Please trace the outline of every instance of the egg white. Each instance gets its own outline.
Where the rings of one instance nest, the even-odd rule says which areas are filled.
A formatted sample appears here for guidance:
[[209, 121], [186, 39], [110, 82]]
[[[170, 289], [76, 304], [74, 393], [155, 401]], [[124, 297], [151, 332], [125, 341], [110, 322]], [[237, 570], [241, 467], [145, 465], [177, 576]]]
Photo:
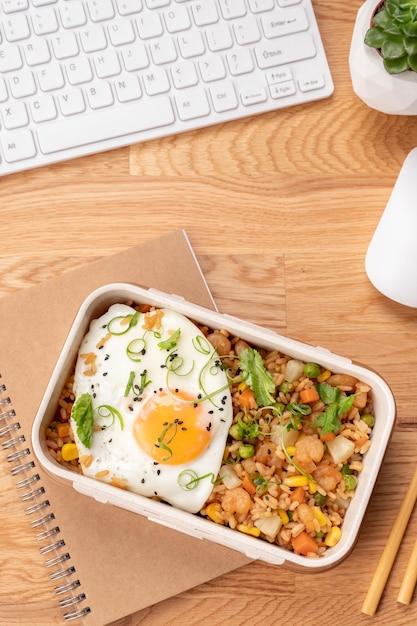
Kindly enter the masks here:
[[[77, 432], [77, 425], [71, 416], [71, 421], [83, 473], [106, 482], [121, 483], [127, 490], [149, 497], [155, 496], [177, 507], [194, 513], [200, 510], [210, 493], [222, 461], [228, 432], [233, 417], [231, 396], [226, 375], [215, 351], [194, 323], [179, 313], [166, 309], [159, 310], [160, 324], [151, 330], [145, 328], [145, 314], [139, 314], [135, 324], [122, 326], [115, 319], [135, 315], [135, 309], [123, 304], [114, 304], [104, 315], [93, 321], [80, 346], [75, 370], [74, 389], [76, 398], [85, 393], [91, 394], [94, 411], [95, 428], [90, 449], [83, 444]], [[134, 435], [135, 420], [148, 402], [154, 401], [161, 391], [172, 395], [176, 388], [195, 397], [198, 409], [209, 422], [210, 440], [208, 446], [199, 456], [184, 464], [173, 465], [168, 462], [158, 462], [142, 449]], [[157, 344], [170, 338], [180, 328], [180, 334], [176, 347], [162, 350]], [[194, 482], [191, 489], [184, 486], [193, 478], [202, 478]], [[110, 334], [109, 329], [115, 332], [127, 330], [124, 334]], [[147, 383], [139, 394], [140, 382]], [[128, 346], [134, 351], [129, 353]]]

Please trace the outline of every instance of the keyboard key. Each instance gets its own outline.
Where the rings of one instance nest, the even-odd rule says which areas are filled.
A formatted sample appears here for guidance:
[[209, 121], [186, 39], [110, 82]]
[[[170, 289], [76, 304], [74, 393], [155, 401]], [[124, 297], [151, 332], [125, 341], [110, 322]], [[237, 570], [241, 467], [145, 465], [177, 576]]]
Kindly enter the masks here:
[[274, 8], [275, 4], [275, 0], [248, 0], [250, 11], [256, 14], [263, 12], [268, 11]]
[[224, 50], [230, 48], [233, 44], [233, 40], [230, 31], [229, 27], [225, 24], [220, 25], [211, 27], [206, 30], [206, 35], [208, 43], [209, 49], [213, 52]]
[[129, 44], [135, 41], [135, 33], [132, 25], [130, 21], [123, 19], [125, 20], [115, 20], [108, 26], [108, 30], [109, 36], [111, 43], [115, 46], [119, 46], [125, 44]]
[[28, 0], [4, 0], [0, 3], [4, 13], [7, 14], [16, 12], [24, 10], [28, 8]]
[[77, 89], [71, 89], [67, 91], [61, 91], [58, 95], [57, 99], [61, 112], [64, 116], [74, 115], [85, 111], [86, 107], [84, 99], [81, 90]]
[[232, 76], [236, 76], [252, 72], [254, 68], [254, 64], [250, 50], [246, 48], [242, 48], [232, 53], [227, 54], [227, 60], [230, 72]]
[[107, 40], [104, 29], [101, 25], [92, 25], [82, 29], [79, 34], [83, 50], [87, 53], [96, 52], [103, 50], [107, 47]]
[[249, 17], [244, 19], [239, 20], [234, 23], [234, 31], [237, 43], [240, 45], [246, 45], [252, 43], [258, 42], [260, 40], [261, 36], [260, 30], [256, 21]]
[[267, 100], [267, 93], [264, 87], [260, 85], [251, 84], [250, 86], [242, 87], [240, 91], [240, 97], [243, 105], [246, 107], [262, 103]]
[[1, 138], [1, 142], [3, 149], [4, 157], [7, 163], [11, 163], [28, 159], [34, 157], [37, 152], [32, 133], [30, 130], [20, 130], [15, 132], [2, 134]]
[[154, 68], [149, 71], [145, 71], [143, 75], [143, 80], [146, 92], [150, 96], [158, 95], [164, 93], [168, 92], [170, 88], [170, 84], [166, 70], [162, 68]]
[[54, 9], [50, 8], [46, 8], [38, 10], [31, 15], [32, 26], [35, 34], [40, 36], [52, 33], [57, 31], [59, 26], [57, 18]]
[[314, 75], [304, 75], [299, 78], [298, 83], [300, 91], [304, 93], [318, 89], [324, 88], [325, 84], [324, 78], [322, 74], [316, 74]]
[[173, 83], [176, 89], [180, 89], [195, 86], [199, 81], [196, 69], [194, 63], [186, 61], [171, 65], [171, 74]]
[[163, 28], [159, 14], [155, 13], [148, 13], [140, 16], [136, 18], [136, 22], [138, 31], [140, 38], [145, 40], [148, 39], [161, 36], [163, 33]]
[[93, 22], [97, 22], [105, 20], [112, 19], [115, 14], [111, 0], [88, 0], [88, 10], [90, 15]]
[[116, 0], [117, 9], [120, 15], [124, 16], [128, 15], [132, 15], [138, 13], [142, 10], [142, 4], [141, 0]]
[[51, 58], [51, 56], [47, 42], [45, 39], [38, 37], [28, 40], [23, 43], [22, 48], [23, 52], [27, 65], [34, 66], [49, 62]]
[[39, 84], [42, 91], [46, 92], [61, 88], [64, 86], [65, 82], [61, 66], [55, 63], [42, 67], [39, 72], [38, 75]]
[[307, 30], [309, 25], [305, 11], [303, 8], [297, 8], [292, 10], [277, 10], [271, 13], [266, 16], [262, 16], [261, 20], [265, 36], [270, 39], [271, 38], [278, 37], [304, 31]]
[[226, 74], [226, 70], [221, 56], [213, 55], [205, 55], [199, 62], [199, 66], [202, 78], [204, 82], [209, 82], [225, 78]]
[[117, 78], [115, 82], [115, 88], [117, 97], [120, 102], [127, 102], [138, 99], [142, 96], [142, 92], [139, 80], [136, 75], [129, 74], [125, 74]]
[[232, 83], [228, 81], [221, 81], [214, 84], [210, 87], [210, 94], [213, 104], [214, 110], [219, 113], [232, 110], [238, 108], [238, 100]]
[[2, 19], [2, 24], [4, 29], [4, 33], [7, 40], [12, 43], [21, 40], [25, 39], [29, 37], [31, 33], [30, 32], [29, 26], [26, 15], [19, 13], [10, 16], [5, 19]]
[[87, 96], [89, 104], [92, 109], [98, 109], [110, 106], [113, 104], [114, 100], [112, 91], [109, 83], [102, 81], [95, 81], [88, 86], [87, 92]]
[[272, 98], [277, 99], [286, 97], [296, 94], [296, 89], [294, 81], [285, 81], [287, 82], [278, 83], [270, 86], [270, 92]]
[[52, 120], [57, 117], [57, 111], [53, 97], [49, 95], [38, 94], [35, 98], [29, 101], [30, 110], [31, 114], [33, 120], [38, 123]]
[[38, 130], [38, 137], [41, 150], [44, 154], [49, 154], [63, 150], [115, 138], [159, 128], [173, 124], [175, 119], [169, 98], [163, 97], [148, 101], [142, 101], [125, 105], [122, 109], [114, 108], [94, 112], [94, 114], [76, 118], [72, 118], [47, 125], [40, 126]]
[[292, 37], [277, 39], [255, 47], [255, 54], [258, 65], [261, 69], [268, 69], [272, 67], [290, 63], [314, 57], [316, 53], [314, 42], [309, 34], [297, 34]]
[[203, 0], [205, 1], [193, 6], [192, 5], [192, 10], [194, 21], [197, 26], [206, 26], [217, 22], [219, 18], [218, 12], [213, 0]]
[[12, 73], [8, 75], [8, 80], [11, 92], [14, 98], [18, 98], [17, 99], [29, 96], [35, 94], [37, 89], [33, 75], [30, 70], [22, 70], [16, 73]]
[[19, 101], [14, 102], [8, 102], [0, 107], [0, 112], [4, 127], [8, 130], [19, 128], [27, 125], [29, 121], [25, 104]]
[[209, 115], [211, 111], [205, 91], [199, 88], [195, 88], [179, 93], [175, 98], [177, 108], [179, 117], [182, 121], [190, 120]]
[[79, 26], [83, 26], [87, 21], [86, 16], [82, 2], [78, 2], [77, 0], [73, 0], [70, 2], [66, 2], [59, 10], [62, 22], [64, 28], [74, 28]]
[[79, 52], [78, 43], [74, 33], [69, 31], [59, 34], [59, 36], [53, 37], [51, 40], [53, 52], [56, 59], [60, 60], [65, 59], [76, 56]]
[[237, 18], [246, 15], [246, 7], [245, 0], [219, 0], [221, 11], [224, 18], [227, 19]]
[[191, 21], [186, 7], [178, 6], [172, 6], [169, 10], [164, 13], [164, 17], [167, 30], [170, 33], [175, 33], [186, 30], [191, 27]]
[[0, 73], [16, 70], [22, 68], [22, 59], [19, 48], [17, 46], [8, 44], [0, 45]]

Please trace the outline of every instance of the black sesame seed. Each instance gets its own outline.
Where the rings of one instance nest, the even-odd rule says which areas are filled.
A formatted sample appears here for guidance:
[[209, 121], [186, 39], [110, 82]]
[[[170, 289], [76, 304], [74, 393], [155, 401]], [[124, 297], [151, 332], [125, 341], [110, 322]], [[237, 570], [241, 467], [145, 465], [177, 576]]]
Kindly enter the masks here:
[[224, 408], [223, 407], [219, 407], [218, 411], [219, 410], [220, 411], [224, 411]]
[[198, 407], [198, 403], [194, 403], [193, 405], [195, 409], [196, 408]]
[[143, 484], [145, 483], [145, 479], [143, 477], [141, 480], [142, 485]]
[[108, 374], [108, 372], [104, 372], [103, 375], [103, 376], [107, 376]]
[[157, 471], [157, 475], [160, 475], [161, 471], [159, 468]]
[[214, 414], [214, 411], [213, 410], [209, 410], [208, 413], [210, 414]]

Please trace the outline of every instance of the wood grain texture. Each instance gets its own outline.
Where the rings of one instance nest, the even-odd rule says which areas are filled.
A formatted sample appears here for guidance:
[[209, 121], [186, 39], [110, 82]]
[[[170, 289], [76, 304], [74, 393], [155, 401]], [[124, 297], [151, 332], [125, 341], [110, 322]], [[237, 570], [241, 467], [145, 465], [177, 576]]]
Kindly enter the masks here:
[[[0, 179], [0, 297], [36, 284], [101, 257], [175, 229], [185, 227], [220, 310], [235, 315], [312, 344], [321, 345], [376, 369], [391, 385], [397, 401], [397, 423], [356, 548], [338, 568], [312, 577], [256, 562], [117, 622], [114, 626], [240, 625], [289, 623], [308, 626], [348, 623], [352, 626], [368, 626], [369, 620], [359, 610], [416, 463], [417, 419], [414, 394], [417, 365], [417, 312], [384, 299], [367, 281], [363, 257], [406, 155], [417, 143], [417, 126], [412, 118], [384, 115], [363, 106], [351, 89], [347, 59], [353, 25], [361, 0], [339, 3], [329, 0], [315, 0], [314, 4], [335, 84], [334, 95], [326, 100], [149, 143], [10, 176]], [[63, 623], [48, 576], [4, 462], [0, 462], [0, 625], [5, 626], [51, 626]], [[373, 623], [407, 625], [417, 620], [417, 597], [407, 607], [396, 602], [402, 576], [417, 533], [417, 517], [413, 515]]]

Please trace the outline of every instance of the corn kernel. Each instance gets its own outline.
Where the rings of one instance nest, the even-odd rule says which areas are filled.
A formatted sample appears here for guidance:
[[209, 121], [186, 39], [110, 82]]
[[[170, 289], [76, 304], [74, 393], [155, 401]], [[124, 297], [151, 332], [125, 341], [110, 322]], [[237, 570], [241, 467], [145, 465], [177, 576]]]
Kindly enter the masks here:
[[323, 382], [331, 376], [331, 372], [329, 370], [325, 370], [317, 377], [317, 381], [320, 383]]
[[326, 515], [322, 512], [320, 508], [312, 505], [311, 509], [314, 516], [318, 521], [321, 527], [322, 527], [329, 523], [329, 521]]
[[250, 527], [246, 525], [242, 524], [238, 524], [236, 527], [239, 531], [244, 533], [247, 534], [252, 535], [256, 537], [259, 537], [261, 532], [259, 528], [254, 527]]
[[238, 386], [238, 391], [240, 392], [245, 391], [248, 387], [248, 386], [243, 380]]
[[76, 444], [72, 443], [67, 443], [62, 446], [61, 453], [64, 461], [69, 461], [77, 459], [79, 456], [78, 450]]
[[308, 481], [309, 482], [307, 477], [302, 475], [295, 475], [297, 476], [292, 476], [288, 477], [283, 480], [283, 484], [290, 487], [304, 486], [308, 485]]
[[296, 452], [296, 447], [294, 446], [288, 446], [286, 449], [287, 453], [290, 457], [294, 456]]
[[213, 521], [219, 524], [223, 524], [223, 519], [221, 513], [221, 508], [219, 503], [217, 502], [211, 502], [206, 508], [206, 512], [209, 518]]
[[325, 544], [329, 547], [334, 547], [339, 541], [342, 535], [341, 529], [337, 526], [333, 526], [327, 534], [325, 538]]
[[289, 517], [287, 513], [284, 509], [278, 509], [278, 514], [281, 520], [283, 525], [286, 525], [289, 521]]
[[310, 494], [313, 494], [317, 492], [317, 487], [316, 483], [310, 480], [309, 479], [308, 486], [308, 490]]

